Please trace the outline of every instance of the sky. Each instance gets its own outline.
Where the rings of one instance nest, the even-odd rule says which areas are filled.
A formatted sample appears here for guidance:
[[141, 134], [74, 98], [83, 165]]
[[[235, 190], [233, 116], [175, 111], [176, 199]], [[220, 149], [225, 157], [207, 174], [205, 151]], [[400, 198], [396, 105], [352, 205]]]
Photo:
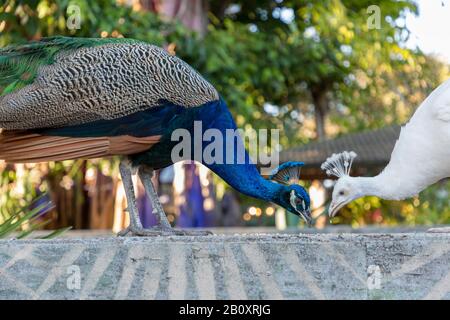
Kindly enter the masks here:
[[418, 0], [417, 2], [419, 6], [419, 16], [415, 17], [411, 14], [406, 17], [406, 25], [411, 31], [411, 37], [407, 45], [411, 46], [417, 45], [426, 53], [432, 53], [441, 57], [445, 60], [450, 63], [450, 0]]

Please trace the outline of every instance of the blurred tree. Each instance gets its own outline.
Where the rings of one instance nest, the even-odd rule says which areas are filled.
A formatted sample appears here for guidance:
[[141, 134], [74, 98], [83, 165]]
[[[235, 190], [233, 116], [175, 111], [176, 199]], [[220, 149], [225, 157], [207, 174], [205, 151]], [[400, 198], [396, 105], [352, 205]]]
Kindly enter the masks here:
[[[379, 104], [379, 99], [373, 103], [361, 105], [360, 99], [353, 99], [358, 95], [367, 101], [374, 96], [382, 97], [381, 91], [389, 91], [401, 101], [404, 97], [402, 90], [408, 86], [415, 91], [416, 98], [408, 108], [416, 108], [418, 96], [422, 98], [443, 79], [429, 74], [430, 79], [422, 79], [422, 86], [412, 85], [418, 79], [414, 69], [423, 68], [428, 61], [418, 49], [407, 49], [404, 44], [410, 34], [405, 24], [404, 17], [407, 12], [417, 13], [417, 7], [413, 1], [402, 1], [386, 0], [377, 2], [381, 15], [381, 24], [379, 29], [370, 29], [368, 8], [374, 3], [370, 1], [332, 0], [319, 1], [295, 0], [290, 1], [266, 0], [260, 1], [211, 1], [211, 11], [219, 20], [216, 25], [227, 30], [230, 21], [246, 25], [254, 33], [262, 33], [265, 40], [266, 55], [271, 56], [271, 48], [277, 48], [273, 60], [266, 61], [264, 73], [269, 81], [276, 82], [282, 94], [266, 89], [265, 84], [257, 83], [263, 93], [256, 101], [260, 107], [267, 102], [291, 111], [281, 113], [293, 116], [310, 113], [311, 102], [314, 111], [316, 138], [325, 138], [325, 120], [331, 109], [335, 120], [347, 114], [369, 116], [375, 114], [383, 118], [388, 113], [395, 113], [397, 107], [393, 102], [388, 110], [378, 110], [387, 104]], [[354, 119], [345, 123], [351, 129], [361, 129], [367, 122], [356, 128]], [[404, 118], [388, 117], [388, 123], [400, 120], [404, 122]], [[438, 71], [443, 66], [434, 64], [431, 68]], [[272, 65], [280, 72], [272, 74], [270, 69]], [[362, 78], [371, 79], [369, 84], [361, 83]], [[349, 128], [338, 128], [330, 132], [345, 131]], [[382, 81], [378, 78], [390, 77], [391, 81]], [[373, 121], [372, 125], [381, 125], [380, 121]]]

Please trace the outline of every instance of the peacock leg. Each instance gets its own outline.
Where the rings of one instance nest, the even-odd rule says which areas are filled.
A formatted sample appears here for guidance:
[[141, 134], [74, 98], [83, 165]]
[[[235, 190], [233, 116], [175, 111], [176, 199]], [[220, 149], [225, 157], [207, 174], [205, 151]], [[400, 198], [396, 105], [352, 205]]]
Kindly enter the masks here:
[[121, 161], [119, 168], [127, 200], [128, 206], [128, 210], [130, 218], [130, 225], [125, 229], [119, 232], [117, 236], [154, 236], [162, 234], [158, 231], [148, 230], [144, 229], [140, 220], [136, 204], [135, 194], [132, 179], [132, 169], [131, 164], [127, 161]]
[[213, 234], [209, 231], [181, 230], [172, 228], [168, 220], [161, 204], [159, 198], [152, 181], [153, 173], [154, 173], [153, 169], [146, 166], [141, 166], [138, 171], [138, 174], [144, 186], [147, 195], [150, 199], [152, 203], [153, 212], [158, 219], [158, 226], [154, 227], [150, 230], [154, 232], [158, 230], [162, 235], [186, 235], [197, 236], [208, 235]]
[[158, 224], [161, 229], [172, 229], [160, 202], [157, 193], [153, 184], [152, 179], [154, 173], [153, 169], [142, 165], [139, 169], [138, 174], [144, 186], [147, 195], [150, 199], [153, 207], [153, 212], [156, 216], [158, 220]]
[[436, 228], [431, 228], [426, 231], [429, 233], [450, 233], [450, 227], [440, 227]]
[[128, 210], [130, 218], [130, 225], [125, 229], [118, 233], [119, 236], [152, 236], [185, 235], [193, 235], [197, 236], [202, 235], [208, 235], [212, 233], [205, 231], [198, 231], [176, 230], [171, 227], [164, 212], [154, 187], [151, 181], [153, 170], [145, 167], [141, 167], [138, 172], [139, 176], [143, 183], [147, 194], [151, 200], [153, 208], [159, 219], [159, 223], [158, 226], [148, 229], [144, 229], [140, 220], [138, 211], [136, 205], [135, 193], [132, 180], [132, 165], [127, 161], [121, 161], [119, 168], [128, 204]]

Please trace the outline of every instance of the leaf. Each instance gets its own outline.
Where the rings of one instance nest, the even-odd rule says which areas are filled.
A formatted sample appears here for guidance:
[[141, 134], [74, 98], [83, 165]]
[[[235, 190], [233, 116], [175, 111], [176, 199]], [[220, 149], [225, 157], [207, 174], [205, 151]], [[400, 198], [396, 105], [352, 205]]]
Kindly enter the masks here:
[[[48, 225], [53, 220], [47, 219], [42, 221], [42, 216], [46, 215], [54, 207], [50, 200], [40, 204], [39, 203], [48, 195], [42, 194], [26, 205], [21, 207], [14, 213], [9, 216], [0, 226], [0, 238], [4, 238], [14, 232], [25, 224], [29, 224], [27, 228], [19, 233], [16, 238], [22, 239], [30, 235], [34, 231], [42, 228]], [[71, 228], [62, 228], [54, 231], [41, 238], [52, 238], [57, 236], [70, 229]], [[31, 207], [36, 206], [35, 209]]]
[[32, 226], [25, 230], [20, 233], [19, 234], [19, 235], [15, 238], [20, 239], [24, 238], [29, 235], [34, 231], [42, 228], [52, 222], [51, 218], [47, 220], [40, 223], [34, 224]]
[[6, 235], [11, 232], [15, 231], [17, 228], [37, 214], [38, 214], [47, 207], [47, 204], [43, 204], [32, 210], [28, 212], [23, 215], [20, 213], [13, 215], [7, 222], [9, 223], [3, 223], [0, 227], [0, 238], [4, 237]]

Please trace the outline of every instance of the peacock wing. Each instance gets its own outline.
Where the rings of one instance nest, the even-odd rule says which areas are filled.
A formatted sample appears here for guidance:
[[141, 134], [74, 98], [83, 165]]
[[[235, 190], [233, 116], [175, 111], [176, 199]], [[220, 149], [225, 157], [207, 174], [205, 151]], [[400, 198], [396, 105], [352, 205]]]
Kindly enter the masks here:
[[17, 130], [47, 128], [55, 128], [90, 123], [95, 121], [116, 119], [168, 103], [186, 108], [199, 106], [218, 99], [218, 93], [210, 83], [183, 61], [160, 48], [146, 43], [127, 39], [99, 39], [54, 37], [20, 46], [8, 47], [0, 51], [0, 128]]

